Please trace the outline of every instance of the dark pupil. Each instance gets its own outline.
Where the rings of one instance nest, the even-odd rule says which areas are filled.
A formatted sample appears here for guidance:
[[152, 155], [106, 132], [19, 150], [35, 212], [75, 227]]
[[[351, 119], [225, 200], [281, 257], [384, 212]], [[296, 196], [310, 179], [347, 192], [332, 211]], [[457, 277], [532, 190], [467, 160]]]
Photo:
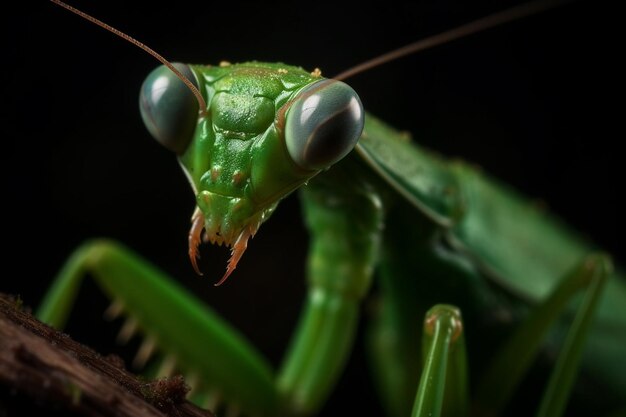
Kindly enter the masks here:
[[354, 130], [354, 121], [349, 107], [346, 106], [320, 124], [313, 130], [305, 148], [303, 158], [309, 164], [314, 166], [323, 165], [334, 159], [336, 155], [340, 154], [344, 151], [346, 139], [344, 138], [349, 138]]

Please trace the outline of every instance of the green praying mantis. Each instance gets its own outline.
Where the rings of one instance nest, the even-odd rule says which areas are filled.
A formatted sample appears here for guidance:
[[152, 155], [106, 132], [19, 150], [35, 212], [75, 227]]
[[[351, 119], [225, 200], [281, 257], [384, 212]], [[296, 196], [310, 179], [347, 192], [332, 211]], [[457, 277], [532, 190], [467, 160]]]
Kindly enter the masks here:
[[[512, 292], [517, 296], [520, 296], [520, 291], [522, 296], [526, 290], [525, 288], [520, 289], [510, 288], [506, 286], [506, 282], [502, 282], [497, 280], [493, 281], [489, 281], [492, 283], [487, 286], [492, 286], [495, 281], [497, 287], [502, 287], [501, 290], [496, 289], [494, 290], [497, 296], [493, 296], [495, 298], [501, 297], [507, 299], [504, 301], [499, 299], [495, 301], [483, 300], [483, 304], [475, 304], [479, 307], [477, 307], [473, 304], [478, 301], [472, 300], [461, 300], [462, 304], [463, 318], [466, 324], [464, 327], [464, 332], [467, 331], [469, 336], [474, 330], [475, 334], [479, 334], [484, 331], [482, 327], [478, 327], [483, 323], [476, 317], [481, 317], [485, 314], [480, 310], [486, 310], [490, 311], [495, 314], [499, 315], [503, 315], [509, 314], [515, 317], [514, 312], [515, 314], [519, 313], [520, 317], [526, 314], [525, 308], [521, 307], [516, 304], [523, 304], [521, 303], [516, 303], [512, 301], [509, 301], [507, 297], [510, 297], [510, 294], [507, 294], [505, 290], [508, 290]], [[427, 233], [418, 229], [423, 226], [428, 230], [428, 226], [423, 225], [429, 225], [435, 224], [439, 227], [446, 228], [450, 227], [449, 225], [445, 224], [448, 218], [454, 218], [458, 215], [460, 219], [465, 214], [461, 213], [458, 213], [459, 209], [457, 204], [454, 200], [454, 198], [450, 199], [453, 201], [449, 202], [446, 197], [446, 199], [441, 198], [437, 198], [434, 202], [436, 204], [432, 207], [429, 206], [423, 207], [424, 206], [418, 207], [417, 213], [418, 211], [425, 219], [419, 220], [419, 216], [415, 217], [411, 217], [412, 221], [408, 224], [412, 224], [411, 229], [409, 229], [409, 226], [403, 226], [407, 228], [403, 231], [407, 232], [411, 236], [420, 236], [420, 233]], [[420, 355], [416, 340], [404, 340], [402, 344], [402, 349], [405, 349], [413, 351], [409, 355], [408, 359], [402, 356], [397, 354], [398, 352], [390, 351], [392, 352], [379, 356], [379, 361], [383, 361], [383, 363], [378, 365], [380, 369], [377, 371], [384, 373], [386, 370], [393, 369], [398, 366], [398, 363], [394, 363], [393, 360], [397, 360], [403, 366], [405, 366], [408, 371], [409, 376], [405, 375], [401, 375], [400, 378], [418, 378], [420, 365]], [[417, 394], [416, 381], [411, 381], [411, 384], [404, 384], [402, 383], [395, 387], [392, 384], [394, 376], [382, 376], [378, 379], [384, 381], [382, 389], [384, 391], [386, 386], [389, 391], [394, 391], [390, 394], [387, 394], [386, 401], [388, 402], [387, 407], [392, 410], [405, 410], [408, 408], [409, 410], [402, 415], [408, 414], [411, 410], [412, 405], [407, 407], [406, 402], [409, 401], [405, 398], [410, 397], [410, 402], [413, 403], [414, 398]], [[409, 339], [413, 338], [417, 338], [420, 333], [420, 329], [421, 325], [420, 323], [421, 319], [414, 319], [418, 316], [423, 316], [424, 311], [427, 307], [424, 305], [420, 305], [420, 303], [427, 304], [431, 302], [427, 297], [422, 297], [420, 302], [419, 297], [414, 303], [412, 298], [410, 303], [404, 298], [400, 297], [395, 305], [400, 309], [407, 309], [408, 313], [406, 317], [402, 314], [403, 320], [410, 321], [410, 326], [415, 326], [415, 331], [409, 330], [402, 327], [402, 333], [406, 334]], [[461, 270], [465, 270], [462, 268], [469, 268], [469, 266], [464, 264], [458, 259], [462, 258], [456, 258], [452, 255], [456, 252], [458, 252], [458, 247], [453, 246], [460, 242], [446, 241], [445, 239], [440, 241], [428, 241], [437, 243], [437, 246], [432, 247], [442, 251], [438, 253], [440, 253], [442, 259], [449, 259], [451, 265], [457, 265]], [[317, 388], [314, 390], [316, 395], [324, 397], [327, 395], [328, 390], [332, 390], [332, 383], [329, 383], [328, 380], [332, 380], [337, 378], [336, 374], [340, 372], [340, 370], [333, 371], [333, 369], [337, 369], [337, 365], [332, 365], [336, 367], [328, 366], [325, 365], [318, 368], [317, 367], [314, 369], [320, 369], [323, 371], [328, 371], [326, 376], [327, 380], [323, 380], [317, 384], [322, 388]], [[381, 202], [384, 201], [383, 205], [390, 204], [400, 204], [400, 210], [409, 210], [401, 203], [387, 203], [387, 200], [391, 200], [398, 199], [393, 195], [397, 194], [391, 189], [387, 189], [390, 187], [386, 187], [387, 182], [385, 181], [377, 180], [375, 175], [373, 181], [376, 185], [374, 186], [383, 190], [382, 193]], [[225, 402], [230, 402], [231, 399], [234, 404], [234, 405], [242, 408], [244, 412], [251, 414], [257, 413], [262, 414], [267, 410], [261, 408], [261, 405], [257, 404], [243, 404], [241, 403], [237, 404], [237, 401], [230, 392], [223, 394]], [[293, 401], [285, 400], [285, 405], [281, 405], [292, 409], [288, 411], [309, 412], [319, 407], [322, 401], [318, 400], [310, 400], [316, 404], [311, 405], [301, 406], [297, 401]], [[465, 288], [460, 291], [465, 295], [471, 294], [473, 291], [477, 293], [479, 297], [485, 294], [490, 294], [489, 296], [485, 295], [485, 299], [486, 298], [492, 297], [490, 291], [494, 289], [485, 288], [479, 281], [473, 281], [472, 283], [473, 287], [468, 289]], [[360, 152], [361, 157], [370, 158], [369, 166], [374, 165], [379, 167], [386, 166], [384, 160], [378, 162], [375, 158], [373, 162], [371, 159], [376, 157], [377, 153], [368, 153], [367, 149]], [[207, 351], [208, 347], [203, 346], [198, 343], [198, 349], [204, 349], [203, 352], [204, 356], [207, 356], [207, 359], [212, 359], [219, 358], [221, 359], [216, 359], [217, 362], [227, 356], [224, 352], [219, 352], [219, 354], [212, 354]], [[440, 173], [439, 165], [435, 164], [434, 169], [438, 179], [443, 182], [456, 174], [452, 175], [448, 175], [447, 171], [443, 168]], [[245, 373], [245, 371], [240, 371], [245, 375], [240, 379], [245, 380], [241, 384], [243, 391], [247, 390], [244, 384], [250, 382], [254, 380], [253, 376], [248, 377]], [[623, 344], [619, 344], [620, 340], [623, 341], [623, 335], [621, 339], [620, 338], [619, 328], [624, 329], [618, 326], [617, 331], [611, 337], [614, 341], [618, 343], [618, 346], [623, 346]], [[392, 255], [397, 256], [401, 255], [404, 247], [385, 246], [386, 250], [389, 250], [389, 247], [393, 247], [394, 250]], [[381, 128], [375, 124], [366, 125], [366, 132], [371, 131], [377, 132], [385, 128]], [[437, 402], [432, 395], [422, 394], [423, 397], [426, 398], [425, 402], [429, 404], [436, 404]], [[372, 262], [378, 258], [370, 254], [366, 251], [358, 251], [365, 256], [366, 260]], [[281, 67], [279, 68], [272, 68], [273, 71], [278, 72], [282, 69], [288, 73], [296, 71], [296, 70], [290, 67]], [[379, 136], [383, 138], [387, 138], [390, 136], [395, 136], [395, 134], [384, 131], [373, 137], [375, 138]], [[389, 224], [393, 223], [393, 219], [400, 220], [406, 215], [401, 211], [393, 213], [401, 213], [397, 215], [399, 217], [391, 216]], [[337, 354], [336, 356], [332, 356], [337, 352], [333, 352], [328, 360], [332, 361], [336, 357], [338, 361], [341, 361], [341, 355]], [[266, 395], [261, 395], [261, 399], [267, 401], [271, 400], [272, 396], [271, 393]], [[414, 255], [411, 253], [404, 253], [404, 261], [407, 258], [411, 259]], [[350, 330], [340, 329], [339, 328], [338, 332], [341, 337], [341, 333], [350, 333]], [[511, 305], [506, 305], [507, 309], [501, 308], [500, 302], [511, 303]], [[411, 282], [413, 283], [418, 282], [414, 280], [408, 278], [401, 281], [407, 283]], [[309, 184], [312, 190], [315, 190], [314, 181], [315, 180], [311, 180]], [[614, 371], [613, 375], [617, 376], [621, 373], [619, 373], [619, 369], [612, 369]], [[415, 289], [410, 289], [406, 291], [400, 291], [406, 294], [410, 294]], [[484, 269], [477, 268], [481, 270], [481, 275], [489, 275]], [[455, 319], [451, 321], [453, 325], [458, 326], [458, 321], [459, 320]], [[273, 409], [275, 411], [280, 409], [280, 407], [276, 409], [270, 408], [266, 413], [271, 414]], [[228, 71], [230, 67], [224, 67], [221, 69], [215, 69], [221, 71]], [[349, 162], [350, 160], [345, 161], [349, 163], [343, 165], [351, 166], [347, 164], [360, 164], [357, 162]], [[413, 190], [410, 194], [415, 196], [414, 190], [406, 186], [403, 187], [406, 191], [407, 188]], [[313, 199], [317, 198], [314, 191], [312, 196], [305, 198]], [[496, 322], [491, 324], [497, 329], [498, 327], [498, 321], [494, 320]], [[401, 151], [405, 145], [402, 145], [403, 141], [399, 140], [400, 147]], [[443, 167], [448, 167], [455, 166], [454, 164], [444, 164]], [[371, 144], [369, 149], [372, 149], [376, 147], [376, 143]], [[516, 281], [521, 285], [525, 285], [524, 283], [525, 281], [520, 280]], [[610, 365], [616, 368], [619, 366], [619, 362]], [[472, 324], [477, 323], [479, 324], [472, 331]], [[444, 411], [452, 413], [452, 415], [455, 415], [456, 411], [444, 410]], [[261, 229], [260, 235], [262, 234], [266, 226], [264, 225]], [[200, 265], [200, 269], [204, 269], [204, 261]], [[432, 155], [428, 154], [429, 155], [429, 159], [424, 163], [429, 164], [430, 158]], [[408, 394], [400, 391], [406, 390], [405, 389], [411, 392]], [[464, 177], [470, 174], [457, 174], [460, 176]], [[393, 226], [389, 226], [389, 230], [398, 230], [393, 228]], [[458, 296], [451, 295], [449, 296], [455, 299], [455, 301]], [[472, 307], [478, 311], [472, 314]], [[488, 348], [489, 352], [497, 351], [494, 349]], [[272, 387], [273, 385], [269, 384], [268, 386], [266, 383], [265, 388]], [[478, 363], [481, 363], [480, 360], [485, 360], [479, 356]], [[471, 368], [471, 372], [481, 372]], [[462, 378], [452, 378], [452, 380], [462, 380]], [[391, 360], [392, 362], [388, 363], [384, 363], [385, 360]], [[442, 237], [433, 235], [429, 237], [436, 237], [440, 239]], [[393, 263], [390, 267], [388, 264], [388, 268], [394, 269]], [[432, 256], [421, 259], [433, 259]], [[422, 281], [427, 282], [427, 278], [425, 276]], [[288, 366], [297, 368], [297, 364], [295, 365], [290, 365]], [[382, 187], [375, 183], [382, 182]], [[424, 294], [425, 291], [422, 289], [419, 293]], [[615, 316], [619, 317], [619, 311], [617, 311]], [[456, 336], [454, 336], [455, 342], [459, 340]], [[426, 248], [421, 248], [420, 251], [426, 251]], [[251, 246], [257, 241], [255, 240], [251, 242]], [[248, 390], [256, 391], [256, 387]], [[395, 398], [391, 398], [396, 395], [401, 399]], [[504, 378], [509, 375], [499, 375]], [[494, 329], [494, 335], [498, 336], [497, 333]], [[410, 163], [415, 159], [412, 159], [406, 163]], [[338, 347], [334, 343], [331, 347]], [[443, 378], [439, 376], [438, 380], [443, 380]], [[402, 271], [398, 271], [397, 274], [402, 274]], [[299, 277], [303, 275], [302, 271], [298, 276]], [[464, 401], [458, 401], [457, 403], [461, 404]], [[580, 309], [575, 309], [572, 311], [580, 311]], [[424, 411], [417, 410], [416, 413], [422, 412]], [[404, 310], [400, 310], [402, 313], [407, 312]], [[393, 169], [393, 166], [389, 166], [389, 169]], [[362, 178], [361, 174], [356, 178]], [[418, 183], [418, 191], [421, 190]], [[476, 268], [476, 264], [473, 265], [472, 268]], [[532, 267], [532, 265], [528, 265], [528, 269]], [[517, 312], [516, 309], [520, 309], [522, 311]], [[295, 363], [297, 362], [295, 359], [291, 361]], [[417, 372], [413, 372], [413, 369], [417, 369]], [[434, 299], [438, 298], [438, 296], [433, 296]], [[492, 302], [494, 304], [490, 304], [486, 301]], [[616, 386], [616, 389], [619, 390], [619, 386]], [[399, 152], [399, 154], [404, 154], [404, 152]], [[255, 401], [251, 399], [250, 401], [254, 403]], [[413, 231], [412, 227], [417, 228]], [[382, 314], [379, 310], [378, 315]], [[471, 340], [472, 343], [476, 338], [474, 336], [474, 340]], [[500, 339], [496, 338], [497, 341], [501, 341]], [[402, 166], [407, 166], [406, 164], [402, 164]], [[284, 379], [290, 379], [285, 376]], [[276, 405], [272, 405], [268, 407], [273, 407]], [[344, 194], [342, 189], [341, 195]], [[442, 217], [444, 218], [437, 218], [437, 216]], [[433, 271], [437, 270], [436, 269], [430, 269]], [[286, 386], [291, 384], [285, 383]], [[490, 279], [494, 277], [490, 275]], [[382, 286], [386, 284], [378, 284]], [[469, 303], [469, 307], [465, 306]], [[377, 308], [385, 308], [380, 306]], [[567, 323], [571, 323], [570, 319]], [[470, 344], [470, 352], [472, 352]], [[322, 394], [318, 394], [321, 390]], [[321, 184], [324, 184], [323, 179]], [[522, 222], [521, 217], [519, 222]], [[564, 240], [569, 241], [569, 238]], [[601, 264], [601, 261], [596, 261]], [[264, 284], [269, 286], [269, 283]], [[413, 309], [418, 310], [413, 312]], [[441, 366], [436, 369], [441, 369]], [[391, 141], [392, 144], [396, 142]], [[353, 168], [346, 168], [351, 170]], [[323, 178], [321, 175], [319, 179]], [[516, 268], [510, 267], [514, 270]], [[404, 241], [405, 237], [401, 240]], [[302, 75], [303, 78], [306, 75]], [[415, 154], [414, 157], [418, 157]], [[443, 202], [441, 200], [447, 200]], [[358, 213], [361, 211], [355, 211]], [[355, 230], [352, 227], [351, 230]], [[404, 326], [401, 323], [400, 326]], [[453, 334], [457, 334], [454, 331]], [[382, 358], [388, 358], [386, 359], [380, 359]], [[446, 402], [450, 404], [450, 401]], [[366, 172], [364, 171], [358, 171], [361, 172]], [[420, 240], [426, 240], [422, 239], [417, 239]], [[232, 68], [237, 68], [236, 66]], [[459, 210], [462, 212], [464, 210]], [[268, 225], [272, 222], [270, 221]], [[467, 246], [472, 246], [468, 244]], [[565, 275], [563, 273], [563, 278]], [[129, 279], [128, 281], [133, 281]], [[501, 292], [504, 294], [499, 294]], [[384, 310], [382, 310], [384, 315]], [[332, 336], [337, 336], [336, 334]], [[211, 343], [207, 342], [209, 345]], [[519, 353], [519, 351], [514, 351]], [[399, 386], [401, 388], [396, 388]], [[239, 269], [236, 271], [239, 272]], [[350, 323], [341, 323], [346, 324]], [[537, 326], [532, 327], [536, 328]], [[338, 367], [341, 368], [341, 365]], [[286, 129], [286, 125], [284, 128]], [[361, 167], [357, 169], [361, 169]], [[270, 277], [264, 278], [266, 279]], [[613, 284], [609, 284], [609, 286]], [[347, 347], [344, 349], [348, 349]], [[305, 403], [307, 402], [303, 400]], [[420, 199], [421, 202], [421, 196]]]

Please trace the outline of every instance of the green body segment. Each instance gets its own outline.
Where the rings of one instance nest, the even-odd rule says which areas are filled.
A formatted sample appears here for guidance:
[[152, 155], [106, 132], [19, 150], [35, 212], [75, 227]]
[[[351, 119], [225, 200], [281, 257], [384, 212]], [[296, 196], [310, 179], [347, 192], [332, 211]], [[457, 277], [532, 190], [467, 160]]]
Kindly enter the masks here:
[[301, 197], [307, 226], [311, 234], [310, 251], [307, 267], [309, 291], [299, 327], [279, 377], [279, 386], [289, 409], [294, 410], [299, 414], [312, 414], [322, 405], [334, 386], [350, 354], [359, 319], [360, 304], [369, 290], [380, 244], [383, 218], [383, 203], [363, 179], [358, 166], [345, 162], [340, 168], [330, 170], [303, 189]]
[[156, 268], [128, 249], [115, 242], [104, 240], [98, 240], [86, 243], [75, 252], [62, 269], [37, 314], [38, 318], [57, 327], [63, 327], [82, 279], [89, 273], [109, 297], [122, 305], [126, 314], [138, 322], [140, 331], [154, 340], [163, 352], [174, 357], [180, 370], [198, 375], [204, 383], [204, 389], [218, 393], [229, 403], [236, 404], [243, 411], [265, 415], [276, 414], [278, 400], [273, 382], [273, 373], [269, 365], [257, 352], [252, 349], [242, 336], [211, 310]]
[[[536, 305], [524, 320], [507, 339], [490, 362], [489, 366], [480, 374], [476, 390], [476, 397], [474, 405], [476, 413], [480, 415], [495, 416], [500, 415], [512, 397], [516, 388], [537, 356], [542, 345], [545, 341], [546, 335], [571, 304], [577, 294], [587, 291], [590, 286], [595, 281], [600, 281], [604, 285], [611, 273], [611, 264], [605, 255], [591, 254], [584, 258], [576, 268], [560, 279], [557, 287], [545, 301]], [[579, 308], [577, 314], [586, 313], [586, 320], [593, 318], [596, 312], [594, 307], [591, 312], [585, 312], [585, 308]], [[578, 349], [585, 345], [585, 339], [578, 341]], [[567, 382], [571, 384], [575, 378], [571, 377]], [[600, 292], [594, 295], [596, 300]], [[578, 369], [577, 363], [572, 369]], [[566, 385], [562, 380], [560, 386]], [[575, 330], [577, 326], [569, 326]], [[562, 392], [570, 392], [567, 388]]]
[[448, 305], [436, 305], [428, 311], [424, 323], [423, 341], [424, 367], [412, 412], [412, 417], [444, 416], [457, 417], [462, 417], [466, 415], [468, 398], [467, 385], [467, 369], [463, 325], [460, 312], [456, 307]]
[[[563, 225], [559, 220], [513, 190], [466, 164], [447, 161], [409, 141], [401, 134], [369, 115], [358, 151], [376, 172], [388, 171], [384, 178], [396, 189], [402, 189], [401, 196], [410, 195], [406, 200], [415, 207], [415, 217], [436, 218], [433, 212], [450, 221], [440, 221], [439, 232], [451, 254], [446, 265], [461, 271], [455, 283], [448, 278], [449, 289], [442, 292], [446, 298], [434, 301], [458, 304], [468, 319], [467, 309], [497, 312], [503, 306], [510, 308], [514, 317], [518, 302], [508, 307], [500, 292], [485, 288], [488, 282], [495, 283], [507, 294], [520, 301], [533, 304], [545, 299], [567, 273], [595, 248]], [[626, 391], [626, 362], [622, 361], [623, 350], [626, 345], [626, 314], [622, 314], [626, 301], [626, 281], [618, 269], [608, 284], [597, 311], [597, 320], [591, 330], [584, 360], [586, 371], [595, 378], [604, 381], [616, 399]], [[457, 303], [454, 294], [463, 279], [473, 283], [469, 299], [478, 304]], [[435, 187], [428, 187], [418, 175], [439, 179]], [[392, 155], [380, 153], [376, 151], [386, 146], [393, 151]], [[394, 163], [396, 161], [413, 160], [412, 164]], [[418, 267], [406, 266], [396, 268], [405, 270]], [[415, 261], [405, 258], [404, 262], [408, 265]], [[445, 199], [436, 198], [443, 192]], [[431, 261], [438, 257], [435, 253]], [[436, 287], [438, 282], [430, 282]]]
[[462, 214], [463, 204], [460, 198], [458, 179], [447, 165], [447, 161], [431, 152], [422, 152], [414, 146], [409, 135], [405, 133], [401, 134], [368, 113], [365, 128], [356, 151], [395, 191], [419, 209], [421, 213], [437, 224], [443, 226], [449, 226]]
[[582, 268], [587, 279], [585, 292], [583, 298], [564, 341], [562, 351], [559, 355], [548, 383], [536, 417], [545, 417], [560, 416], [565, 412], [571, 392], [572, 387], [576, 381], [580, 362], [589, 330], [594, 320], [597, 307], [605, 289], [607, 280], [612, 270], [612, 263], [609, 257], [605, 255], [597, 255], [586, 258]]
[[[560, 278], [565, 276], [589, 254], [598, 249], [567, 228], [558, 220], [504, 185], [462, 165], [454, 166], [464, 180], [464, 192], [470, 209], [465, 217], [452, 232], [452, 241], [459, 251], [465, 252], [479, 264], [489, 279], [523, 299], [535, 304], [544, 300], [556, 289]], [[584, 361], [588, 374], [605, 382], [609, 390], [619, 397], [626, 391], [626, 362], [620, 359], [626, 346], [626, 315], [623, 311], [626, 301], [626, 279], [619, 269], [606, 284], [607, 288], [597, 309], [595, 324], [590, 331]], [[562, 329], [571, 318], [572, 313], [558, 326]], [[553, 337], [552, 346], [559, 346], [558, 337]]]

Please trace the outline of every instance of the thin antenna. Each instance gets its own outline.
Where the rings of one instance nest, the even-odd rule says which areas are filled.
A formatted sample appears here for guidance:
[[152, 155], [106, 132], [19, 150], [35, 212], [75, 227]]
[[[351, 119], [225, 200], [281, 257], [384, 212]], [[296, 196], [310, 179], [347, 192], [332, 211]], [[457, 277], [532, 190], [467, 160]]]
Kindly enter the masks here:
[[479, 19], [450, 30], [419, 40], [364, 62], [346, 70], [332, 78], [338, 80], [344, 80], [358, 74], [373, 68], [403, 57], [412, 54], [440, 45], [513, 21], [538, 13], [566, 3], [572, 0], [538, 0], [516, 6]]
[[196, 86], [166, 59], [155, 51], [132, 37], [97, 19], [67, 4], [60, 0], [50, 0], [54, 3], [87, 20], [88, 21], [97, 25], [120, 37], [138, 47], [151, 55], [172, 71], [191, 91], [193, 93], [199, 104], [200, 113], [203, 117], [207, 117], [206, 103], [200, 92]]

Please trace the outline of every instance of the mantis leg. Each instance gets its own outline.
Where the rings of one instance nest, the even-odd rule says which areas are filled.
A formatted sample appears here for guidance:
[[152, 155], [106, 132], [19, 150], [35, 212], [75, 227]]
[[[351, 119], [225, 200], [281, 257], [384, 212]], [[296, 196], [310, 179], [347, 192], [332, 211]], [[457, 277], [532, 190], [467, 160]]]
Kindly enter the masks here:
[[89, 242], [77, 250], [66, 263], [37, 313], [42, 320], [59, 327], [65, 323], [82, 278], [88, 273], [137, 322], [142, 331], [155, 340], [166, 353], [175, 355], [180, 366], [193, 368], [204, 381], [209, 381], [226, 402], [237, 405], [241, 411], [256, 415], [277, 414], [278, 409], [284, 414], [311, 414], [321, 407], [337, 380], [349, 356], [358, 324], [360, 301], [369, 289], [379, 244], [382, 218], [382, 205], [377, 196], [358, 187], [351, 187], [346, 192], [326, 189], [324, 181], [316, 181], [316, 186], [309, 186], [303, 198], [307, 223], [312, 234], [312, 249], [308, 264], [309, 290], [300, 322], [281, 370], [276, 380], [267, 363], [224, 321], [158, 270], [120, 244], [103, 240]]
[[[351, 181], [327, 181], [318, 178], [314, 183], [305, 188], [301, 194], [307, 225], [311, 233], [310, 253], [308, 261], [308, 278], [309, 288], [305, 306], [296, 332], [278, 378], [278, 386], [288, 413], [303, 414], [314, 414], [321, 406], [334, 386], [349, 356], [358, 324], [360, 302], [369, 288], [376, 259], [382, 226], [382, 204], [376, 195], [358, 186], [358, 176], [354, 176]], [[337, 189], [338, 184], [350, 184], [344, 189]], [[333, 175], [347, 175], [344, 171]]]
[[499, 415], [512, 396], [515, 389], [537, 355], [550, 328], [564, 312], [576, 294], [584, 291], [583, 299], [572, 324], [552, 375], [539, 412], [540, 416], [558, 416], [563, 412], [575, 378], [587, 334], [602, 290], [607, 281], [612, 269], [610, 259], [604, 254], [591, 254], [582, 263], [563, 279], [557, 287], [545, 301], [534, 308], [528, 317], [510, 337], [496, 355], [483, 375], [477, 391], [475, 408], [483, 415]]
[[467, 414], [468, 393], [467, 386], [467, 368], [465, 346], [460, 310], [450, 305], [436, 305], [427, 312], [424, 324], [423, 345], [424, 366], [413, 408], [412, 417], [441, 416], [449, 416], [460, 417]]
[[484, 316], [498, 306], [491, 302], [489, 288], [485, 288], [485, 280], [466, 257], [454, 254], [442, 247], [439, 230], [426, 220], [420, 218], [411, 207], [399, 205], [389, 214], [377, 281], [378, 285], [377, 302], [371, 310], [372, 316], [368, 324], [368, 351], [375, 383], [383, 406], [389, 415], [403, 417], [410, 415], [415, 406], [415, 396], [423, 370], [422, 352], [426, 353], [428, 349], [423, 346], [426, 335], [421, 334], [422, 320], [432, 306], [444, 303], [456, 306], [463, 312], [464, 336], [471, 337], [470, 330], [480, 327], [484, 328]]
[[141, 332], [170, 358], [175, 358], [176, 365], [182, 372], [194, 372], [204, 384], [203, 388], [221, 397], [225, 403], [247, 413], [258, 415], [276, 414], [277, 398], [273, 373], [263, 358], [232, 328], [215, 313], [153, 266], [119, 243], [106, 240], [95, 240], [86, 243], [75, 251], [60, 272], [37, 314], [41, 320], [57, 327], [64, 325], [83, 278], [88, 275], [92, 277], [97, 283], [129, 317], [128, 323], [136, 325]]

